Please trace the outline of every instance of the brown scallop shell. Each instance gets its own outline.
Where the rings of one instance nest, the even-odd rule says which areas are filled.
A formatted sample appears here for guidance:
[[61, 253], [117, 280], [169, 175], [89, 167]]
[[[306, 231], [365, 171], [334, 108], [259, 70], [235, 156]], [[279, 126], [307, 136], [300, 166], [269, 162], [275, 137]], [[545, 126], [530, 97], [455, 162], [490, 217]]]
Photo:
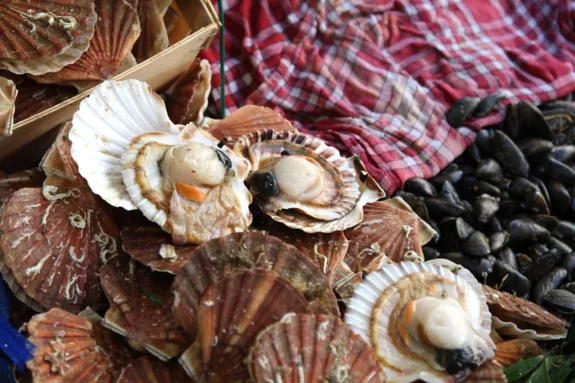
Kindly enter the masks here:
[[97, 314], [91, 312], [86, 318], [69, 313], [60, 309], [52, 309], [45, 313], [34, 316], [27, 325], [30, 341], [37, 346], [33, 359], [27, 363], [27, 367], [32, 371], [34, 382], [88, 383], [99, 382], [111, 382], [115, 370], [132, 359], [128, 350], [116, 336], [101, 326]]
[[197, 246], [189, 245], [185, 246], [175, 245], [172, 240], [172, 236], [164, 231], [158, 225], [130, 225], [123, 228], [120, 235], [122, 239], [123, 249], [127, 253], [134, 259], [150, 267], [155, 271], [165, 272], [176, 274], [190, 260], [193, 253]]
[[114, 383], [183, 383], [192, 382], [191, 378], [187, 376], [183, 368], [175, 361], [168, 363], [163, 362], [149, 356], [144, 356], [137, 359], [128, 365], [123, 369]]
[[[33, 79], [41, 83], [71, 84], [82, 90], [86, 88], [86, 81], [102, 81], [112, 77], [117, 74], [121, 65], [126, 57], [130, 52], [140, 33], [140, 25], [136, 8], [136, 0], [126, 0], [122, 1], [112, 0], [95, 0], [95, 6], [98, 19], [95, 28], [95, 32], [89, 48], [77, 61], [63, 68], [57, 72], [45, 74], [41, 76], [33, 76]], [[80, 82], [81, 86], [75, 83]]]
[[12, 134], [12, 128], [14, 123], [15, 107], [17, 94], [18, 92], [13, 81], [3, 77], [0, 77], [0, 136], [7, 136]]
[[504, 372], [504, 368], [493, 359], [487, 361], [480, 366], [475, 370], [470, 373], [463, 381], [465, 383], [508, 383], [506, 376]]
[[331, 313], [335, 315], [339, 315], [336, 299], [325, 277], [312, 261], [299, 252], [296, 248], [285, 243], [277, 238], [256, 232], [236, 233], [210, 241], [198, 247], [191, 256], [191, 260], [177, 274], [173, 287], [175, 298], [174, 313], [179, 323], [195, 338], [198, 332], [197, 315], [200, 300], [207, 288], [221, 279], [227, 274], [239, 269], [267, 269], [276, 271], [281, 277], [291, 282], [295, 287], [309, 302], [314, 311]]
[[172, 0], [154, 0], [156, 6], [161, 17], [163, 18], [167, 12], [170, 7]]
[[[104, 303], [98, 272], [101, 265], [117, 255], [117, 242], [119, 231], [105, 207], [85, 188], [61, 188], [51, 185], [37, 188], [25, 188], [17, 191], [6, 201], [0, 227], [3, 235], [0, 239], [0, 245], [3, 252], [1, 261], [9, 268], [15, 280], [25, 294], [46, 309], [59, 307], [71, 312], [79, 312], [88, 305], [98, 310]], [[26, 303], [25, 296], [15, 291], [17, 297]]]
[[386, 381], [385, 374], [377, 356], [371, 347], [338, 318], [330, 316], [301, 314], [287, 314], [282, 320], [268, 327], [259, 334], [250, 354], [249, 365], [251, 375], [255, 383], [278, 382], [340, 382], [347, 381], [351, 382], [380, 383]]
[[495, 360], [504, 367], [512, 365], [521, 360], [544, 354], [543, 352], [534, 340], [526, 339], [513, 339], [511, 340], [503, 341], [496, 344], [497, 350], [496, 349]]
[[279, 320], [287, 313], [308, 313], [308, 302], [300, 292], [289, 282], [271, 270], [256, 270], [254, 271], [239, 271], [218, 281], [207, 289], [203, 295], [199, 305], [198, 313], [200, 334], [195, 344], [179, 359], [187, 373], [199, 382], [243, 382], [249, 380], [248, 369], [244, 361], [257, 336], [263, 329]]
[[68, 137], [70, 130], [72, 127], [72, 123], [70, 121], [63, 124], [56, 139], [51, 147], [46, 153], [41, 161], [40, 166], [48, 177], [54, 175], [69, 180], [86, 185], [85, 180], [80, 176], [77, 165], [71, 155], [71, 142]]
[[36, 75], [57, 71], [67, 65], [77, 61], [83, 53], [87, 50], [94, 32], [94, 26], [97, 16], [94, 10], [93, 0], [53, 0], [39, 1], [3, 0], [0, 6], [0, 66], [18, 74], [28, 73]]
[[554, 315], [540, 306], [532, 302], [505, 292], [493, 289], [487, 286], [483, 285], [483, 290], [485, 294], [490, 312], [501, 321], [511, 322], [516, 324], [520, 328], [545, 329], [561, 329], [569, 326], [569, 322]]
[[174, 298], [170, 289], [173, 277], [164, 273], [154, 273], [148, 268], [138, 264], [128, 257], [121, 256], [111, 261], [100, 269], [100, 278], [103, 289], [111, 306], [105, 315], [104, 326], [128, 338], [130, 345], [138, 351], [146, 350], [162, 360], [167, 360], [181, 354], [192, 341], [176, 321], [171, 311]]
[[298, 131], [289, 121], [273, 110], [269, 108], [252, 105], [247, 105], [238, 109], [222, 120], [207, 130], [214, 136], [221, 140], [226, 140], [226, 144], [233, 146], [239, 137], [264, 130], [286, 131], [298, 133]]
[[419, 236], [418, 217], [415, 213], [402, 210], [382, 201], [367, 204], [364, 208], [364, 218], [362, 222], [354, 227], [345, 231], [346, 237], [350, 240], [349, 253], [352, 258], [356, 259], [362, 270], [373, 271], [379, 268], [384, 255], [396, 263], [405, 260], [406, 255], [413, 254], [419, 256], [422, 261], [423, 257]]
[[[134, 46], [133, 53], [138, 63], [152, 57], [167, 48], [169, 44], [167, 31], [163, 19], [163, 14], [161, 11], [165, 13], [165, 4], [158, 4], [159, 0], [138, 0], [137, 9], [137, 13], [140, 21], [142, 32]], [[159, 6], [163, 6], [163, 10], [159, 10]]]
[[43, 184], [45, 177], [43, 172], [35, 168], [16, 173], [5, 175], [0, 175], [0, 205], [6, 201], [14, 192], [20, 189], [30, 187], [37, 187]]
[[198, 124], [202, 122], [204, 112], [207, 106], [207, 100], [211, 87], [211, 73], [209, 61], [197, 58], [186, 71], [181, 74], [170, 88], [166, 91], [167, 99], [167, 109], [171, 120], [176, 124], [187, 124], [191, 122]]

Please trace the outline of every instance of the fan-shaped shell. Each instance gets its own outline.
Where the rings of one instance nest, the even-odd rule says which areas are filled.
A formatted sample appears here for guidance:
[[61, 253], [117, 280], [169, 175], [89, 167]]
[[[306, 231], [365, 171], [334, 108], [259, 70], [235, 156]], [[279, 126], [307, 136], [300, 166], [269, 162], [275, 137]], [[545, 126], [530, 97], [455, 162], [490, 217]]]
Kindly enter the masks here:
[[526, 359], [543, 354], [543, 351], [537, 345], [535, 341], [528, 339], [513, 339], [511, 340], [503, 341], [496, 344], [497, 350], [495, 356], [495, 360], [504, 367], [506, 367], [516, 363], [524, 359]]
[[[200, 302], [198, 313], [200, 333], [198, 339], [190, 349], [179, 359], [189, 375], [201, 382], [244, 382], [249, 380], [248, 369], [244, 362], [257, 336], [263, 329], [279, 320], [287, 313], [308, 313], [308, 302], [294, 286], [274, 272], [267, 270], [256, 270], [254, 271], [239, 271], [215, 283], [206, 290]], [[201, 359], [196, 358], [201, 354]]]
[[507, 383], [508, 381], [505, 374], [504, 369], [495, 359], [492, 359], [479, 366], [476, 370], [472, 371], [468, 377], [462, 382], [466, 383]]
[[155, 225], [135, 226], [126, 226], [122, 229], [121, 234], [123, 249], [134, 259], [150, 267], [155, 271], [166, 272], [176, 274], [191, 258], [197, 246], [190, 245], [184, 246], [174, 245], [170, 235]]
[[247, 105], [238, 109], [222, 120], [217, 122], [208, 128], [209, 133], [218, 139], [225, 140], [227, 145], [234, 145], [241, 136], [256, 133], [257, 131], [270, 130], [298, 133], [297, 129], [287, 120], [270, 108], [252, 105]]
[[[356, 288], [354, 297], [348, 306], [345, 319], [352, 329], [372, 345], [384, 366], [388, 379], [400, 382], [408, 382], [419, 379], [429, 382], [445, 382], [454, 379], [442, 365], [438, 365], [439, 358], [433, 354], [441, 352], [439, 348], [435, 348], [431, 355], [427, 355], [421, 345], [411, 345], [413, 341], [401, 334], [399, 315], [403, 315], [407, 304], [426, 297], [435, 297], [439, 299], [451, 298], [456, 300], [474, 334], [466, 347], [471, 347], [473, 364], [479, 365], [493, 356], [495, 347], [490, 338], [490, 314], [486, 304], [481, 299], [482, 292], [465, 280], [468, 276], [457, 275], [445, 268], [423, 263], [404, 262], [383, 266], [380, 270], [371, 273]], [[456, 379], [460, 380], [470, 372], [468, 367], [459, 367], [454, 373]]]
[[204, 118], [204, 113], [208, 105], [208, 99], [211, 88], [211, 78], [212, 74], [208, 60], [196, 59], [187, 70], [180, 75], [166, 93], [168, 97], [167, 103], [168, 113], [173, 122], [179, 124], [186, 124], [192, 122], [196, 124], [201, 124]]
[[295, 248], [274, 237], [255, 232], [250, 232], [231, 235], [213, 240], [197, 248], [191, 256], [190, 260], [177, 275], [173, 287], [175, 296], [174, 313], [179, 323], [191, 334], [195, 337], [198, 331], [197, 320], [200, 299], [208, 287], [235, 270], [242, 269], [252, 270], [257, 269], [267, 269], [275, 271], [283, 278], [291, 282], [296, 289], [309, 301], [314, 311], [327, 312], [335, 314], [339, 313], [336, 299], [325, 277], [315, 265]]
[[56, 72], [33, 77], [37, 82], [44, 83], [68, 84], [78, 81], [102, 81], [112, 77], [116, 74], [125, 58], [130, 52], [140, 33], [140, 25], [136, 8], [137, 1], [133, 0], [118, 1], [114, 0], [95, 0], [95, 9], [98, 17], [93, 38], [88, 49], [78, 60]]
[[[139, 63], [159, 53], [168, 47], [169, 44], [167, 31], [163, 21], [163, 16], [158, 6], [163, 4], [157, 4], [158, 0], [138, 0], [137, 11], [142, 28], [142, 32], [133, 49], [134, 55], [138, 63]], [[162, 9], [163, 13], [166, 10]]]
[[493, 326], [499, 334], [516, 338], [524, 338], [538, 340], [551, 340], [564, 338], [567, 334], [567, 328], [569, 324], [567, 321], [554, 315], [535, 303], [502, 291], [495, 290], [487, 286], [483, 286], [484, 291], [490, 311], [493, 315]]
[[142, 356], [128, 365], [122, 370], [115, 383], [187, 383], [192, 381], [186, 374], [182, 367], [175, 361], [168, 363], [162, 362], [152, 357], [146, 356]]
[[54, 176], [75, 182], [76, 183], [85, 185], [85, 181], [79, 174], [77, 165], [71, 155], [71, 143], [69, 139], [69, 133], [72, 127], [72, 122], [65, 122], [62, 126], [52, 146], [46, 153], [41, 161], [40, 166], [44, 171], [47, 176]]
[[78, 382], [95, 383], [106, 383], [112, 381], [114, 370], [131, 359], [129, 352], [112, 333], [102, 328], [100, 324], [100, 318], [94, 312], [88, 312], [87, 317], [77, 316], [60, 309], [52, 309], [45, 313], [34, 316], [27, 325], [30, 341], [37, 346], [33, 359], [26, 364], [32, 372], [35, 382], [49, 382], [74, 383]]
[[17, 94], [18, 93], [14, 82], [4, 77], [0, 77], [0, 136], [4, 136], [11, 135], [14, 122], [15, 107]]
[[119, 257], [100, 268], [100, 276], [102, 287], [107, 296], [111, 306], [105, 315], [104, 326], [118, 333], [127, 337], [131, 346], [140, 351], [146, 350], [164, 361], [181, 354], [191, 341], [176, 321], [171, 311], [173, 299], [170, 288], [173, 277], [164, 273], [154, 273], [147, 268], [126, 257]]
[[367, 344], [344, 323], [335, 317], [320, 315], [298, 314], [287, 314], [281, 321], [268, 327], [259, 334], [250, 354], [249, 365], [252, 378], [257, 383], [264, 383], [273, 381], [292, 382], [336, 382], [340, 381], [381, 383], [386, 381], [383, 369], [371, 347]]
[[118, 228], [104, 206], [85, 188], [72, 188], [60, 189], [56, 186], [48, 185], [41, 188], [26, 188], [18, 190], [6, 202], [0, 228], [3, 234], [0, 240], [3, 256], [3, 261], [13, 274], [15, 279], [26, 295], [39, 303], [46, 309], [60, 307], [72, 312], [79, 312], [88, 305], [97, 309], [103, 305], [103, 295], [100, 287], [98, 271], [101, 265], [117, 255]]
[[62, 1], [50, 0], [46, 1], [6, 0], [0, 4], [0, 66], [18, 74], [28, 73], [36, 75], [57, 71], [65, 66], [78, 60], [82, 54], [87, 50], [94, 32], [94, 25], [97, 18], [92, 0]]
[[6, 175], [0, 175], [0, 205], [3, 203], [16, 191], [23, 188], [37, 187], [43, 184], [45, 177], [44, 173], [34, 167], [33, 169]]

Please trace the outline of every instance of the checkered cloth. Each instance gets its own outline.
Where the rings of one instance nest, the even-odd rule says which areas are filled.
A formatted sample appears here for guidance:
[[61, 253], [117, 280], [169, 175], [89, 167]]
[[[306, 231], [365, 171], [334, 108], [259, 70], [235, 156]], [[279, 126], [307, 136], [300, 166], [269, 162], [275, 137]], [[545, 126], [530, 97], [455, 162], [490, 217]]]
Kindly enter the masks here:
[[[475, 139], [475, 130], [501, 121], [504, 114], [503, 105], [494, 113], [458, 129], [451, 128], [444, 119], [445, 112], [454, 101], [464, 96], [485, 96], [496, 91], [505, 91], [509, 97], [506, 103], [522, 99], [538, 103], [564, 96], [575, 90], [575, 2], [566, 0], [243, 0], [225, 0], [226, 45], [225, 88], [228, 113], [245, 104], [264, 105], [280, 111], [300, 129], [324, 139], [347, 154], [358, 154], [387, 191], [391, 192], [411, 177], [432, 177], [463, 151]], [[217, 35], [211, 48], [202, 54], [212, 62], [214, 105], [219, 106], [220, 92], [219, 43]]]

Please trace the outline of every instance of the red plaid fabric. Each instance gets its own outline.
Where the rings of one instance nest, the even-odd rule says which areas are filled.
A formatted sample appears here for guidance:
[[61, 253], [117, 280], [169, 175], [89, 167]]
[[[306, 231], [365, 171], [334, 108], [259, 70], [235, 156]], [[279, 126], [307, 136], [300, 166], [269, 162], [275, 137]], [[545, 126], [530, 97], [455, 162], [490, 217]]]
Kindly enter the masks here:
[[[505, 104], [493, 114], [456, 129], [450, 127], [445, 120], [445, 112], [456, 99], [465, 96], [485, 96], [496, 91], [505, 91], [509, 97], [505, 103], [523, 99], [538, 103], [563, 96], [575, 90], [575, 2], [566, 0], [228, 0], [225, 4], [226, 45], [225, 88], [228, 113], [245, 104], [264, 105], [280, 111], [300, 129], [323, 139], [348, 154], [358, 154], [387, 191], [391, 192], [411, 177], [431, 177], [464, 151], [474, 140], [476, 130], [502, 120]], [[212, 62], [214, 108], [219, 106], [220, 92], [219, 43], [217, 35], [212, 47], [202, 54]]]

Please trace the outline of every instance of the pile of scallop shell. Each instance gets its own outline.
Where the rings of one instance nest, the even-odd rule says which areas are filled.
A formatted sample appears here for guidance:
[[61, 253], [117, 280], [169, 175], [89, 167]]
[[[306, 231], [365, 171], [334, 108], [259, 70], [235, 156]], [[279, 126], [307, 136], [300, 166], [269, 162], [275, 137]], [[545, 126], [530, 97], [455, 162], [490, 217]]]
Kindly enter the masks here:
[[[523, 311], [523, 299], [482, 286], [471, 272], [445, 259], [425, 262], [423, 249], [437, 234], [401, 197], [388, 198], [356, 156], [347, 158], [321, 140], [299, 132], [279, 114], [264, 107], [244, 106], [220, 121], [204, 117], [211, 80], [208, 62], [196, 60], [165, 94], [167, 103], [144, 83], [134, 80], [101, 83], [81, 104], [72, 121], [65, 124], [38, 169], [0, 177], [0, 272], [15, 296], [38, 313], [23, 327], [36, 349], [28, 367], [34, 382], [415, 382], [506, 382], [503, 367], [541, 351], [528, 335], [545, 328], [557, 338], [566, 331], [567, 322], [534, 304], [531, 311]], [[492, 330], [497, 323], [522, 330], [497, 333]]]
[[169, 35], [183, 20], [171, 0], [51, 0], [37, 1], [3, 0], [0, 6], [0, 136], [12, 134], [13, 125], [47, 109], [130, 68], [162, 51], [182, 36], [181, 31], [174, 31], [174, 35]]

